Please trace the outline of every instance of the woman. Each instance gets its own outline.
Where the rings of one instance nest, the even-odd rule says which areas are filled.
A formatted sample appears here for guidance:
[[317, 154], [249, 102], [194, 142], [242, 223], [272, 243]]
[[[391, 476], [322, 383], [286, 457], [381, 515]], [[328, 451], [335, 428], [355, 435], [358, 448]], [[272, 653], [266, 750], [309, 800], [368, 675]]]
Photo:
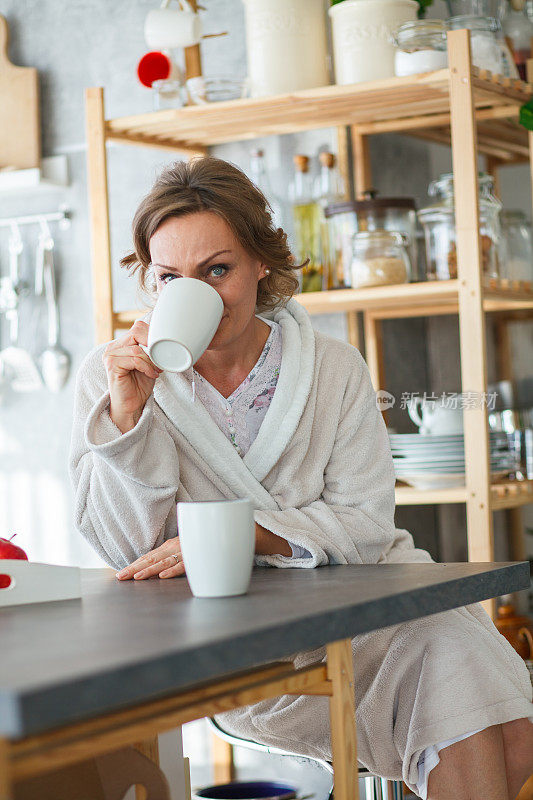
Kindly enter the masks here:
[[[134, 251], [120, 262], [138, 272], [141, 285], [157, 294], [167, 282], [185, 275], [207, 281], [218, 291], [225, 305], [222, 320], [208, 349], [186, 374], [160, 373], [140, 347], [147, 344], [148, 317], [137, 321], [126, 335], [91, 351], [78, 372], [70, 467], [76, 494], [76, 526], [121, 579], [174, 578], [185, 573], [176, 528], [176, 501], [250, 497], [255, 504], [256, 563], [284, 568], [341, 563], [429, 562], [430, 554], [414, 547], [410, 533], [394, 526], [394, 471], [387, 432], [364, 359], [356, 348], [313, 330], [307, 312], [291, 297], [298, 288], [284, 232], [273, 227], [265, 198], [239, 169], [218, 159], [205, 158], [167, 168], [141, 203], [133, 221]], [[357, 637], [352, 641], [355, 664], [359, 760], [375, 774], [404, 781], [423, 798], [512, 800], [533, 770], [533, 709], [527, 668], [478, 603], [466, 607]], [[230, 732], [305, 754], [330, 758], [327, 698], [286, 696], [223, 714], [219, 720]], [[297, 667], [321, 660], [324, 650], [295, 654]]]

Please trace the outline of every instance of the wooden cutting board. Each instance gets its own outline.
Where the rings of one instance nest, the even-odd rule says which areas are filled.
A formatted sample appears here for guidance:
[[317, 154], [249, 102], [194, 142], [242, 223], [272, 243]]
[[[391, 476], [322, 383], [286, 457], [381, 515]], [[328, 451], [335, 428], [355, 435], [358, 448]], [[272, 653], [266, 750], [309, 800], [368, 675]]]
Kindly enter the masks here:
[[7, 53], [8, 39], [8, 27], [6, 19], [0, 14], [0, 113], [1, 117], [0, 132], [0, 168], [11, 167], [19, 169], [36, 167], [40, 166], [40, 131], [38, 77], [36, 68], [15, 66], [9, 61]]
[[11, 578], [11, 582], [7, 588], [0, 588], [0, 616], [3, 607], [71, 599], [81, 598], [81, 573], [79, 567], [73, 567], [9, 559], [0, 559], [0, 574], [7, 575]]

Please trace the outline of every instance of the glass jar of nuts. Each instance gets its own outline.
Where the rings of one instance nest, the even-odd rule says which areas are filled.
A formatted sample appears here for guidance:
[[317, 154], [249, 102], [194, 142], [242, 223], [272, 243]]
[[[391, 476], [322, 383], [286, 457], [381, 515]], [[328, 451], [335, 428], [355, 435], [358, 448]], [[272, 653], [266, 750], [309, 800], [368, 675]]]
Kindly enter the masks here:
[[[453, 178], [453, 174], [446, 174], [430, 184], [428, 194], [439, 198], [438, 202], [419, 211], [418, 216], [424, 230], [426, 246], [427, 280], [439, 280], [454, 279], [458, 277]], [[493, 195], [493, 178], [482, 172], [479, 176], [479, 197], [480, 227], [483, 275], [492, 278], [499, 277], [501, 237], [500, 212], [503, 204]]]
[[353, 254], [351, 266], [351, 280], [353, 288], [359, 288], [379, 285], [405, 283], [409, 282], [411, 274], [411, 265], [408, 252], [409, 239], [404, 233], [380, 230], [362, 231], [353, 235]]

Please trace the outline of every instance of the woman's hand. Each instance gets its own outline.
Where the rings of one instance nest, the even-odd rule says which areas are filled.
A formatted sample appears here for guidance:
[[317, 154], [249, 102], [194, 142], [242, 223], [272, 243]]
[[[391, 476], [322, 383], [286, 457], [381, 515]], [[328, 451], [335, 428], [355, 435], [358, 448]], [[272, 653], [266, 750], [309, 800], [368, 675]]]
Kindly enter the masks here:
[[133, 578], [137, 580], [158, 576], [162, 578], [170, 578], [185, 575], [185, 570], [178, 536], [165, 541], [162, 545], [144, 555], [115, 575], [120, 580], [125, 580]]
[[[127, 567], [116, 573], [116, 577], [120, 580], [134, 579], [139, 580], [153, 577], [168, 578], [180, 576], [185, 574], [185, 570], [178, 536], [165, 541], [162, 545], [142, 556]], [[287, 541], [270, 531], [255, 523], [256, 545], [255, 550], [256, 554], [278, 554], [290, 556], [292, 551]]]
[[284, 538], [277, 535], [255, 522], [255, 553], [263, 555], [275, 555], [292, 556], [292, 549], [289, 544]]
[[155, 381], [162, 371], [156, 367], [140, 346], [147, 345], [148, 324], [138, 319], [126, 335], [109, 343], [104, 352], [103, 357], [111, 399], [109, 413], [112, 420], [124, 434], [137, 424], [148, 398], [152, 393]]

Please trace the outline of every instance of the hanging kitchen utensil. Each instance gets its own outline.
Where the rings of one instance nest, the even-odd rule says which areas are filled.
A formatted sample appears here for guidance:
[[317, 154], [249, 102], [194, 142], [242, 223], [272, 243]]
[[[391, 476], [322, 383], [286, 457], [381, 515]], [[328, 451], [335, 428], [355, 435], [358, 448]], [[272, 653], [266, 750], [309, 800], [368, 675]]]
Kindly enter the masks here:
[[0, 360], [2, 364], [2, 375], [10, 374], [11, 387], [15, 391], [25, 392], [34, 391], [42, 387], [42, 379], [31, 355], [26, 349], [18, 346], [19, 332], [19, 295], [22, 285], [20, 280], [19, 265], [19, 259], [23, 249], [23, 245], [18, 226], [12, 225], [8, 246], [9, 250], [9, 280], [13, 291], [15, 295], [15, 299], [10, 308], [6, 309], [5, 316], [9, 324], [10, 336], [10, 346], [0, 351]]
[[59, 344], [60, 332], [59, 313], [58, 308], [53, 257], [53, 240], [51, 236], [45, 241], [43, 250], [44, 258], [44, 268], [43, 272], [44, 288], [48, 313], [48, 346], [41, 354], [39, 358], [44, 383], [49, 390], [57, 393], [63, 387], [69, 375], [71, 359], [69, 353]]
[[44, 218], [39, 220], [40, 228], [36, 251], [35, 270], [35, 283], [34, 290], [36, 296], [42, 296], [44, 292], [44, 275], [45, 253], [47, 249], [51, 250], [54, 246], [54, 242], [52, 238], [48, 222]]

